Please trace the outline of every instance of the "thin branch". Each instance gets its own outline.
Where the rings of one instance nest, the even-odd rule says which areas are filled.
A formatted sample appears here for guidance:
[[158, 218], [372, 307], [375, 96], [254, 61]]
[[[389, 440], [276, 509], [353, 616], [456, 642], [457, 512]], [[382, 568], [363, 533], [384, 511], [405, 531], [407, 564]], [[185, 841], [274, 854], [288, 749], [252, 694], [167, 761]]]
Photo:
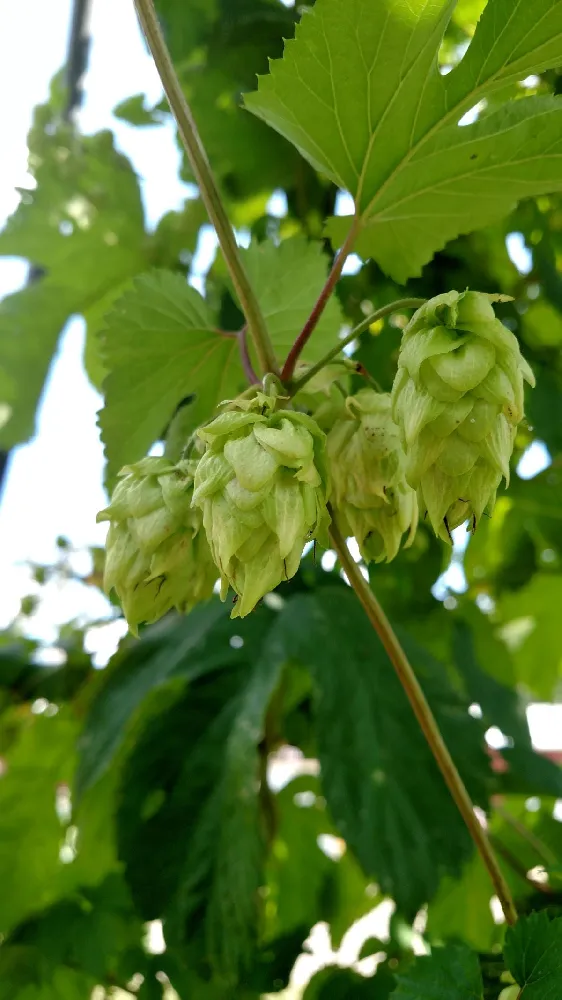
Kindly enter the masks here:
[[426, 300], [419, 298], [405, 298], [386, 305], [378, 309], [355, 327], [346, 337], [341, 339], [321, 360], [311, 367], [297, 380], [293, 381], [290, 387], [290, 396], [295, 395], [311, 379], [330, 362], [339, 355], [346, 346], [351, 343], [380, 318], [403, 309], [417, 308], [424, 304]]
[[282, 370], [282, 380], [287, 381], [292, 378], [298, 359], [317, 325], [337, 282], [341, 275], [345, 262], [353, 247], [359, 226], [359, 219], [355, 217], [347, 237], [336, 257], [326, 282], [311, 313], [302, 330], [295, 341], [288, 355]]
[[488, 871], [508, 924], [513, 925], [517, 920], [517, 911], [508, 885], [500, 868], [486, 832], [476, 816], [473, 804], [443, 738], [426, 698], [414, 672], [380, 604], [362, 575], [360, 569], [351, 556], [344, 539], [333, 520], [330, 532], [333, 546], [352, 586], [391, 661], [449, 790]]
[[254, 371], [248, 348], [247, 331], [247, 326], [245, 326], [238, 332], [237, 336], [241, 361], [248, 382], [252, 386], [259, 382], [260, 380]]
[[158, 71], [174, 118], [210, 219], [216, 231], [221, 249], [254, 342], [260, 366], [264, 374], [270, 371], [278, 374], [277, 361], [260, 306], [250, 282], [240, 255], [236, 240], [190, 108], [184, 96], [159, 24], [152, 0], [134, 0], [141, 25]]

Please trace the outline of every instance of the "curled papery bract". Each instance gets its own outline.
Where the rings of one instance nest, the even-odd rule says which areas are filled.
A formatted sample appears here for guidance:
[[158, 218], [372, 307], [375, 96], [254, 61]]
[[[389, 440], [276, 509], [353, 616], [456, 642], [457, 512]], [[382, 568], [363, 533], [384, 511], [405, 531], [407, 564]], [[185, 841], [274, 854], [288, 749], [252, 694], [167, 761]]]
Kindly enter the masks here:
[[391, 416], [390, 395], [366, 388], [349, 397], [343, 410], [328, 435], [327, 450], [332, 486], [332, 506], [341, 531], [356, 537], [362, 557], [367, 561], [391, 561], [399, 550], [403, 537], [407, 532], [406, 547], [412, 543], [418, 522], [417, 494], [406, 482], [404, 471], [404, 458], [398, 430]]
[[119, 599], [131, 631], [136, 634], [139, 623], [153, 623], [174, 607], [182, 612], [189, 611], [195, 604], [211, 597], [217, 574], [202, 526], [201, 513], [191, 507], [194, 464], [185, 460], [175, 465], [165, 458], [148, 457], [123, 469], [112, 496], [110, 505], [97, 515], [97, 521], [110, 521], [106, 545], [104, 587], [107, 593], [114, 589]]
[[452, 530], [467, 520], [473, 531], [484, 513], [491, 513], [502, 476], [509, 484], [510, 464], [517, 426], [524, 416], [524, 382], [534, 385], [534, 374], [521, 354], [516, 337], [496, 318], [492, 303], [506, 297], [470, 291], [462, 293], [452, 291], [431, 299], [417, 311], [404, 331], [392, 393], [392, 414], [399, 428], [406, 457], [405, 471], [408, 482], [417, 490], [421, 517], [427, 517], [437, 535], [449, 541]]
[[263, 596], [297, 572], [305, 542], [319, 536], [329, 523], [326, 503], [328, 486], [325, 459], [325, 435], [308, 415], [286, 409], [275, 410], [275, 400], [259, 392], [254, 399], [240, 401], [197, 432], [207, 447], [196, 468], [193, 504], [201, 510], [207, 539], [222, 581], [221, 597], [225, 599], [229, 584], [238, 596], [231, 616], [244, 618]]

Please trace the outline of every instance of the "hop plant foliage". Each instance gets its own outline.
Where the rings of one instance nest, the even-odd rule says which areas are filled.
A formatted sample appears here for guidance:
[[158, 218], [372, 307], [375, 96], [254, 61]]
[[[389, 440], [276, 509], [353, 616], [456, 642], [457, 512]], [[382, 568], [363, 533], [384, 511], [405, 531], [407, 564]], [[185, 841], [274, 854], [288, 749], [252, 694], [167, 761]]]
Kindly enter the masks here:
[[398, 552], [404, 532], [408, 532], [407, 546], [412, 543], [418, 522], [418, 509], [415, 491], [406, 482], [404, 471], [405, 459], [402, 449], [398, 430], [392, 418], [390, 395], [366, 388], [349, 397], [341, 415], [336, 421], [327, 438], [327, 451], [331, 474], [335, 515], [342, 531], [355, 536], [364, 560], [391, 561]]
[[521, 355], [517, 339], [495, 316], [492, 303], [505, 297], [469, 291], [462, 293], [451, 291], [431, 299], [418, 310], [404, 331], [392, 394], [392, 414], [399, 426], [406, 455], [406, 478], [418, 492], [420, 514], [427, 515], [437, 535], [448, 541], [451, 530], [469, 519], [474, 530], [484, 511], [491, 512], [502, 476], [509, 485], [509, 467], [517, 426], [524, 416], [524, 381], [534, 386], [534, 373]]
[[325, 435], [309, 415], [289, 410], [275, 410], [275, 400], [259, 392], [253, 400], [243, 400], [197, 431], [207, 449], [197, 465], [193, 504], [201, 508], [206, 533], [222, 582], [221, 596], [224, 601], [229, 583], [239, 597], [231, 617], [245, 617], [265, 594], [296, 574], [305, 542], [319, 536], [330, 521], [326, 507], [328, 487], [325, 459]]
[[106, 546], [104, 588], [108, 593], [115, 588], [130, 628], [136, 634], [139, 623], [153, 623], [174, 607], [180, 612], [187, 612], [197, 603], [211, 597], [217, 575], [202, 526], [200, 512], [191, 505], [193, 490], [193, 463], [184, 461], [174, 465], [165, 458], [147, 457], [137, 463], [124, 467], [109, 506], [97, 515], [97, 521], [111, 521]]

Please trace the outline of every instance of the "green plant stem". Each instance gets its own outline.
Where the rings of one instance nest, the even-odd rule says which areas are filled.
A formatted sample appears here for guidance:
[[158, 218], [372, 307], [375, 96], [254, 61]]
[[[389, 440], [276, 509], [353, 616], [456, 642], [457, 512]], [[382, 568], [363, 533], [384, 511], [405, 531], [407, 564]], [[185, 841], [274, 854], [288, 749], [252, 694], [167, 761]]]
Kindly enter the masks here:
[[263, 315], [242, 261], [236, 241], [234, 232], [229, 220], [191, 110], [184, 96], [159, 24], [152, 0], [134, 0], [138, 16], [157, 69], [203, 200], [210, 219], [216, 231], [220, 246], [250, 331], [263, 374], [270, 372], [278, 373], [278, 365]]
[[302, 330], [296, 339], [288, 355], [282, 370], [282, 379], [285, 383], [292, 378], [298, 359], [315, 328], [340, 277], [346, 260], [352, 249], [359, 227], [359, 218], [355, 217], [345, 241], [335, 258], [330, 273], [313, 309]]
[[426, 698], [414, 672], [379, 602], [350, 554], [344, 539], [333, 519], [330, 532], [333, 545], [342, 566], [373, 627], [377, 633], [391, 661], [445, 781], [487, 869], [500, 902], [507, 923], [512, 926], [517, 920], [517, 913], [511, 893], [502, 873], [486, 832], [475, 814], [473, 804], [443, 738]]
[[302, 376], [297, 380], [293, 381], [290, 386], [290, 396], [295, 395], [311, 379], [337, 356], [347, 345], [351, 343], [374, 323], [379, 319], [392, 313], [404, 309], [417, 308], [424, 304], [426, 300], [419, 298], [405, 298], [388, 304], [375, 311], [359, 324], [318, 362], [314, 365]]

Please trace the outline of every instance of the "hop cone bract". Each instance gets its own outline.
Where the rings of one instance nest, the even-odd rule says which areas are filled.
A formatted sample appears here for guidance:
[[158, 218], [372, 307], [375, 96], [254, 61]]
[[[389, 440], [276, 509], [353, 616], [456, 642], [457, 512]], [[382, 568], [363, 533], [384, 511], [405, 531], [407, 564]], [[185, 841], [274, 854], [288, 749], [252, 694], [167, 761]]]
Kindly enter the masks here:
[[153, 623], [173, 607], [184, 613], [198, 602], [208, 599], [212, 594], [217, 575], [203, 529], [200, 512], [191, 507], [193, 491], [193, 463], [184, 461], [174, 465], [165, 458], [147, 457], [137, 463], [123, 468], [109, 506], [98, 514], [97, 521], [111, 521], [106, 544], [104, 587], [108, 594], [113, 587], [118, 596], [130, 629], [136, 634], [139, 623]]
[[[337, 362], [325, 366], [310, 379], [301, 390], [296, 393], [292, 401], [295, 408], [309, 413], [321, 429], [326, 432], [331, 428], [336, 418], [343, 411], [345, 404], [345, 393], [349, 387], [349, 373], [354, 367], [351, 362]], [[295, 380], [305, 374], [310, 367], [307, 363], [300, 362], [297, 366], [295, 372]]]
[[409, 532], [406, 546], [413, 542], [418, 520], [418, 510], [416, 494], [406, 481], [404, 471], [404, 458], [398, 430], [392, 418], [390, 396], [366, 387], [347, 399], [345, 408], [328, 435], [327, 450], [332, 486], [332, 503], [337, 521], [342, 531], [355, 536], [364, 560], [377, 562], [394, 559], [399, 549], [403, 534]]
[[225, 599], [229, 583], [239, 597], [231, 617], [243, 617], [251, 611], [262, 596], [296, 574], [305, 542], [315, 537], [329, 522], [326, 506], [327, 485], [324, 452], [325, 435], [308, 415], [288, 410], [274, 411], [274, 400], [259, 392], [253, 400], [239, 402], [234, 408], [224, 412], [197, 432], [206, 445], [206, 451], [197, 465], [193, 503], [202, 509], [206, 534], [222, 580], [221, 598]]
[[517, 426], [524, 414], [524, 380], [534, 386], [534, 375], [520, 352], [517, 339], [495, 316], [492, 303], [504, 298], [471, 291], [460, 293], [453, 291], [433, 298], [418, 310], [404, 331], [392, 394], [393, 416], [399, 426], [406, 455], [406, 475], [410, 484], [417, 489], [421, 516], [427, 514], [436, 534], [447, 540], [452, 529], [469, 519], [474, 530], [484, 511], [491, 512], [502, 476], [509, 483], [509, 467]]

